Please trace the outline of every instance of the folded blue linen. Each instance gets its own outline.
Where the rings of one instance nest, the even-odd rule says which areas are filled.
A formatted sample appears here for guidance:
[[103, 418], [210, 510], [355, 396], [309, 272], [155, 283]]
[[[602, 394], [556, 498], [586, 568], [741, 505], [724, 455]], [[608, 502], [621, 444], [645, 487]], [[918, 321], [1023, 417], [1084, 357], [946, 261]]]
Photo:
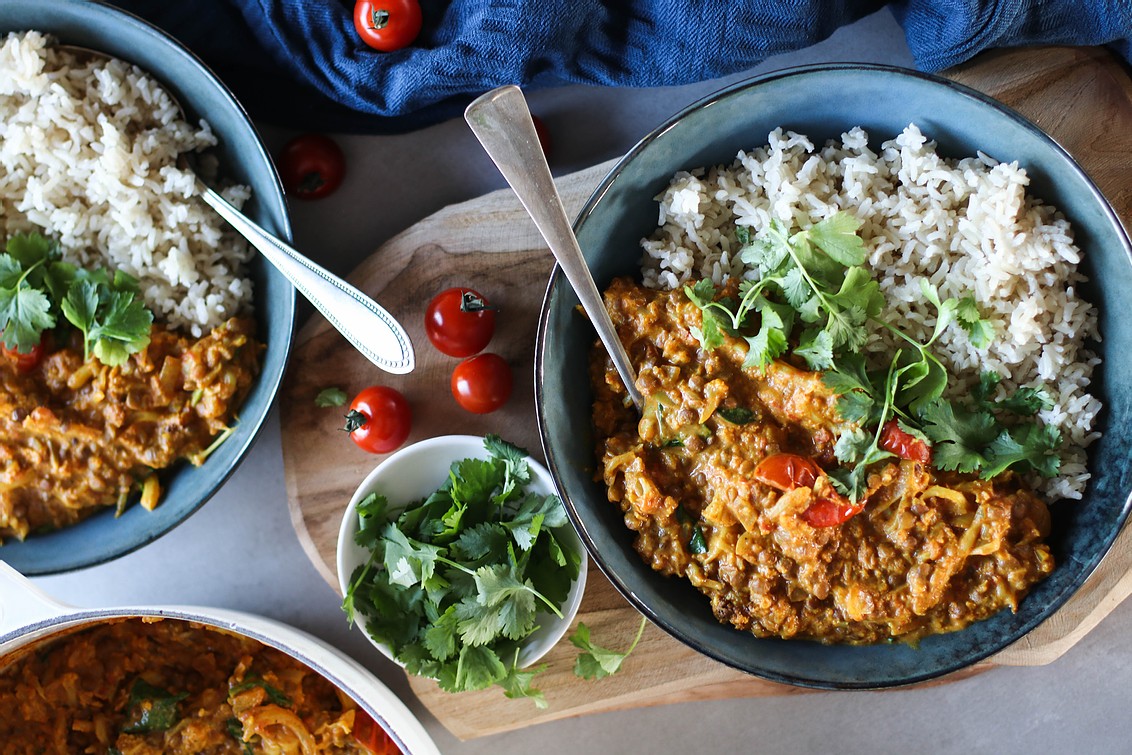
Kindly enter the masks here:
[[[112, 0], [114, 4], [147, 19], [171, 33], [204, 59], [232, 88], [254, 117], [297, 128], [367, 132], [396, 132], [420, 127], [457, 115], [472, 97], [504, 83], [538, 87], [575, 83], [640, 87], [687, 84], [747, 70], [769, 56], [805, 47], [824, 39], [840, 27], [884, 7], [884, 0], [700, 0], [680, 3], [648, 0], [421, 0], [425, 25], [413, 46], [387, 54], [365, 47], [355, 31], [350, 0], [196, 0], [182, 3], [159, 0]], [[1132, 62], [1132, 3], [1128, 0], [897, 0], [890, 8], [903, 28], [917, 68], [935, 72], [964, 61], [989, 48], [1038, 44], [1109, 45]]]

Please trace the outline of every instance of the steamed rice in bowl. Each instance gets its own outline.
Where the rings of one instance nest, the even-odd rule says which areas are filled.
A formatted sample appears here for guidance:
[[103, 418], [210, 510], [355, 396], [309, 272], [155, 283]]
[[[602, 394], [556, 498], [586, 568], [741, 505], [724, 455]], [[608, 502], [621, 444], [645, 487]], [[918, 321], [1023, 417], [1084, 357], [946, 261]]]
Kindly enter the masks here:
[[[1092, 430], [1101, 403], [1087, 392], [1097, 358], [1084, 344], [1098, 337], [1095, 310], [1077, 295], [1080, 257], [1067, 222], [1053, 208], [1025, 195], [1026, 171], [984, 155], [949, 161], [912, 125], [874, 151], [859, 127], [820, 147], [805, 136], [776, 128], [766, 146], [740, 153], [731, 165], [678, 173], [660, 197], [659, 228], [643, 241], [642, 287], [624, 278], [613, 281], [605, 302], [638, 368], [645, 405], [640, 417], [632, 410], [602, 349], [595, 348], [591, 372], [599, 475], [635, 537], [634, 549], [655, 571], [686, 578], [709, 599], [717, 619], [760, 636], [811, 638], [829, 643], [873, 643], [953, 631], [1019, 603], [1055, 566], [1046, 543], [1051, 521], [1043, 499], [1080, 498], [1086, 488], [1085, 447], [1099, 436]], [[839, 442], [858, 427], [837, 412], [845, 388], [835, 391], [788, 353], [762, 369], [750, 369], [743, 333], [734, 331], [709, 348], [691, 286], [704, 279], [722, 287], [718, 297], [736, 299], [761, 273], [741, 257], [776, 221], [791, 234], [841, 214], [855, 218], [867, 268], [885, 301], [877, 316], [922, 344], [930, 341], [937, 311], [926, 301], [922, 282], [929, 282], [943, 299], [970, 297], [993, 338], [982, 346], [955, 324], [944, 329], [930, 346], [951, 377], [944, 398], [964, 399], [978, 392], [984, 370], [1001, 375], [991, 400], [1034, 388], [1046, 393], [1037, 424], [1060, 432], [1060, 467], [1049, 477], [1006, 471], [987, 480], [933, 465], [917, 452], [871, 463], [861, 504], [828, 481], [842, 461]], [[869, 368], [883, 373], [903, 341], [868, 321], [863, 354]], [[785, 457], [789, 481], [762, 465]]]
[[[72, 524], [109, 505], [122, 510], [140, 494], [146, 509], [158, 504], [161, 486], [155, 471], [184, 458], [199, 465], [231, 431], [239, 408], [257, 374], [262, 346], [256, 341], [251, 313], [252, 285], [245, 267], [252, 253], [245, 242], [193, 196], [194, 176], [178, 167], [178, 155], [214, 147], [217, 141], [207, 123], [187, 124], [170, 95], [140, 69], [122, 61], [56, 48], [48, 37], [35, 31], [8, 34], [0, 45], [0, 238], [6, 244], [28, 233], [46, 238], [62, 262], [82, 271], [104, 270], [110, 279], [124, 274], [131, 295], [153, 313], [153, 328], [126, 359], [92, 356], [79, 331], [68, 327], [56, 302], [55, 327], [45, 330], [42, 359], [28, 370], [12, 359], [0, 363], [0, 452], [6, 463], [0, 471], [0, 537], [19, 537]], [[233, 184], [221, 193], [238, 208], [249, 198], [249, 188]]]
[[[202, 203], [188, 199], [193, 193], [193, 175], [177, 166], [178, 155], [213, 148], [218, 143], [207, 122], [188, 124], [167, 92], [143, 71], [121, 60], [87, 56], [53, 46], [48, 36], [33, 31], [5, 36], [0, 51], [0, 227], [4, 239], [19, 231], [37, 231], [58, 239], [65, 259], [81, 266], [108, 265], [138, 278], [145, 303], [167, 324], [199, 337], [233, 315], [248, 312], [253, 289], [245, 267], [253, 252], [244, 239]], [[220, 193], [239, 209], [250, 196], [247, 186], [230, 185]]]

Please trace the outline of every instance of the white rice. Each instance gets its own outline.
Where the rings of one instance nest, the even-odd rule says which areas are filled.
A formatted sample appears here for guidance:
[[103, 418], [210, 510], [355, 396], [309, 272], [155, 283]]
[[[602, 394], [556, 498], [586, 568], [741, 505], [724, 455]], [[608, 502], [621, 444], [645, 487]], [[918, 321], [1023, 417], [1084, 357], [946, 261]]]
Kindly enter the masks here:
[[[152, 79], [136, 67], [117, 60], [85, 59], [52, 47], [52, 39], [33, 31], [6, 35], [0, 46], [0, 241], [17, 232], [38, 232], [58, 240], [65, 260], [86, 267], [106, 267], [138, 277], [144, 301], [164, 324], [198, 336], [249, 306], [253, 288], [243, 268], [252, 254], [249, 245], [200, 200], [192, 199], [193, 177], [177, 167], [178, 154], [215, 146], [216, 139], [205, 121], [195, 127], [183, 121], [175, 101]], [[221, 193], [239, 208], [250, 195], [246, 186], [229, 186]]]
[[[948, 393], [961, 396], [985, 369], [1004, 375], [1000, 396], [1021, 386], [1043, 386], [1055, 406], [1039, 414], [1042, 421], [1060, 429], [1064, 441], [1060, 476], [1037, 483], [1049, 498], [1080, 498], [1088, 481], [1085, 447], [1100, 435], [1092, 430], [1101, 403], [1086, 391], [1099, 358], [1084, 345], [1085, 338], [1099, 339], [1095, 309], [1078, 295], [1080, 250], [1074, 245], [1070, 225], [1054, 208], [1026, 195], [1028, 175], [1017, 163], [1000, 163], [984, 154], [960, 160], [944, 159], [913, 124], [882, 146], [878, 155], [868, 147], [868, 134], [856, 127], [818, 149], [806, 136], [778, 129], [769, 134], [769, 145], [739, 154], [732, 165], [679, 173], [659, 198], [659, 230], [642, 242], [644, 283], [650, 287], [672, 288], [705, 276], [718, 283], [730, 277], [756, 277], [739, 259], [735, 226], [747, 226], [756, 235], [774, 218], [802, 229], [842, 210], [862, 220], [860, 233], [870, 253], [869, 262], [888, 302], [884, 317], [923, 342], [934, 328], [934, 311], [921, 294], [920, 281], [925, 278], [939, 288], [941, 298], [973, 296], [983, 317], [994, 323], [996, 339], [986, 352], [973, 348], [962, 328], [950, 326], [932, 348], [953, 374]], [[870, 335], [870, 350], [881, 351], [891, 346], [878, 331]]]

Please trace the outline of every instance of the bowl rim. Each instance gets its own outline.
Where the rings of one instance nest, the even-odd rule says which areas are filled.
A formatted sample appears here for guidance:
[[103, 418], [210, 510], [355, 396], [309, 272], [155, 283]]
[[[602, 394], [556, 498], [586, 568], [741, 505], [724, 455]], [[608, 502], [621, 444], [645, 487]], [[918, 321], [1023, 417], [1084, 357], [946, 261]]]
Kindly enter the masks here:
[[[704, 655], [737, 670], [775, 682], [816, 689], [839, 690], [883, 689], [919, 684], [975, 665], [1020, 639], [1061, 609], [1089, 578], [1111, 548], [1132, 513], [1132, 487], [1127, 491], [1111, 531], [1106, 534], [1096, 557], [1083, 562], [1074, 579], [1048, 602], [1054, 608], [1023, 623], [1002, 642], [987, 645], [925, 671], [879, 682], [829, 680], [813, 675], [781, 672], [740, 664], [663, 618], [641, 598], [618, 572], [605, 561], [570, 495], [559, 485], [561, 497], [569, 516], [595, 564], [629, 603], [676, 640]], [[730, 84], [692, 102], [651, 130], [613, 164], [581, 208], [571, 226], [576, 234], [632, 160], [690, 114], [721, 100], [779, 79], [829, 72], [865, 72], [918, 79], [929, 84], [941, 86], [992, 109], [1046, 143], [1087, 188], [1117, 236], [1127, 261], [1132, 265], [1132, 241], [1118, 214], [1084, 169], [1057, 140], [1013, 108], [969, 86], [938, 75], [887, 64], [839, 62], [806, 64], [770, 71]], [[557, 482], [562, 479], [561, 462], [547, 441], [546, 397], [543, 392], [548, 331], [548, 312], [556, 289], [570, 286], [557, 263], [550, 273], [541, 306], [535, 344], [534, 373], [536, 420], [547, 466]], [[805, 642], [766, 637], [769, 642]]]
[[[347, 591], [352, 573], [359, 565], [352, 556], [358, 547], [352, 542], [359, 525], [356, 509], [360, 501], [376, 489], [380, 480], [399, 464], [415, 462], [420, 456], [440, 470], [441, 459], [446, 459], [444, 469], [463, 458], [482, 458], [487, 455], [483, 436], [455, 434], [429, 437], [401, 447], [380, 461], [357, 487], [343, 514], [336, 543], [335, 564], [339, 593], [344, 596]], [[589, 562], [588, 550], [568, 514], [567, 527], [577, 539], [576, 546], [581, 559], [579, 572], [561, 609], [564, 614], [561, 619], [540, 610], [537, 615], [550, 617], [553, 628], [537, 639], [538, 651], [526, 652], [533, 634], [523, 641], [519, 668], [527, 668], [538, 662], [562, 640], [578, 613], [585, 591]], [[551, 472], [528, 452], [526, 459], [533, 476], [532, 483], [537, 482], [559, 498], [566, 509], [565, 501]], [[354, 625], [376, 649], [391, 661], [403, 667], [404, 663], [395, 658], [389, 646], [374, 639], [367, 630], [365, 615], [357, 614], [354, 618]], [[442, 478], [435, 487], [444, 483]]]
[[[276, 292], [283, 297], [277, 307], [287, 314], [274, 348], [281, 367], [276, 374], [268, 374], [261, 368], [255, 378], [256, 390], [266, 396], [266, 403], [260, 415], [251, 419], [239, 413], [239, 426], [247, 428], [247, 432], [227, 440], [233, 447], [231, 463], [216, 479], [215, 484], [177, 518], [158, 528], [145, 528], [136, 536], [123, 539], [118, 545], [89, 558], [64, 558], [52, 566], [42, 567], [23, 558], [18, 552], [22, 543], [15, 541], [0, 547], [0, 560], [11, 563], [14, 552], [20, 572], [28, 576], [43, 576], [67, 573], [101, 565], [122, 557], [156, 541], [183, 523], [219, 492], [246, 459], [249, 451], [259, 437], [277, 399], [291, 351], [295, 328], [296, 290], [288, 284]], [[288, 242], [292, 236], [292, 225], [285, 193], [272, 157], [259, 130], [244, 107], [231, 90], [199, 56], [166, 31], [131, 12], [99, 0], [57, 0], [52, 11], [70, 20], [79, 21], [92, 15], [107, 17], [148, 38], [168, 55], [182, 60], [189, 64], [229, 107], [254, 139], [255, 153], [252, 158], [269, 169], [270, 196], [257, 195], [257, 201], [262, 203], [264, 216], [269, 217], [277, 235]], [[127, 63], [135, 65], [165, 90], [174, 91], [167, 80], [126, 58]], [[263, 263], [266, 276], [279, 276], [278, 272]], [[0, 32], [0, 37], [16, 32], [34, 30], [30, 28]], [[28, 0], [23, 6], [38, 8], [38, 0]], [[42, 33], [59, 40], [60, 32], [48, 31]], [[39, 541], [53, 533], [28, 536]], [[85, 519], [65, 528], [70, 530], [86, 523]], [[185, 460], [179, 460], [173, 467], [183, 466]], [[258, 304], [253, 304], [253, 312], [258, 313]], [[97, 510], [91, 516], [107, 513]]]

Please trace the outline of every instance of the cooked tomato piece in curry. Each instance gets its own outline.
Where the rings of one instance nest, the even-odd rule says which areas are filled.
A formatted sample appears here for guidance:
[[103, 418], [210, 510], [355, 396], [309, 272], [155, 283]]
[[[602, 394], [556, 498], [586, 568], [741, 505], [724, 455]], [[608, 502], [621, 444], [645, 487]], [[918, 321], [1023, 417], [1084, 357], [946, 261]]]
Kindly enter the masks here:
[[161, 493], [156, 472], [182, 459], [201, 464], [214, 440], [228, 430], [258, 371], [261, 346], [254, 338], [254, 322], [246, 318], [232, 318], [198, 340], [186, 337], [154, 324], [148, 346], [119, 367], [108, 367], [93, 357], [85, 360], [81, 343], [63, 344], [50, 351], [30, 370], [21, 369], [16, 360], [0, 358], [0, 540], [71, 525], [110, 505], [123, 508], [129, 498], [140, 491], [142, 504], [152, 509]]
[[246, 637], [179, 619], [108, 619], [91, 628], [20, 649], [0, 672], [0, 749], [12, 755], [39, 753], [120, 753], [129, 755], [208, 753], [368, 753], [398, 755], [400, 749], [351, 698], [318, 673], [283, 652]]
[[1053, 559], [1043, 539], [1050, 529], [1047, 505], [1009, 471], [991, 480], [931, 469], [919, 448], [883, 461], [870, 470], [864, 505], [848, 504], [832, 487], [823, 471], [838, 465], [833, 448], [843, 424], [836, 410], [837, 397], [817, 374], [777, 360], [764, 370], [742, 368], [748, 347], [745, 340], [726, 336], [724, 345], [705, 354], [692, 330], [701, 324], [701, 312], [680, 290], [658, 291], [618, 278], [605, 293], [606, 306], [636, 367], [645, 403], [640, 417], [627, 401], [618, 376], [600, 343], [595, 345], [591, 366], [596, 453], [610, 500], [620, 506], [639, 555], [657, 572], [686, 578], [708, 598], [719, 621], [764, 637], [807, 638], [829, 643], [874, 643], [956, 630], [1018, 604], [1031, 586], [1053, 571]]

